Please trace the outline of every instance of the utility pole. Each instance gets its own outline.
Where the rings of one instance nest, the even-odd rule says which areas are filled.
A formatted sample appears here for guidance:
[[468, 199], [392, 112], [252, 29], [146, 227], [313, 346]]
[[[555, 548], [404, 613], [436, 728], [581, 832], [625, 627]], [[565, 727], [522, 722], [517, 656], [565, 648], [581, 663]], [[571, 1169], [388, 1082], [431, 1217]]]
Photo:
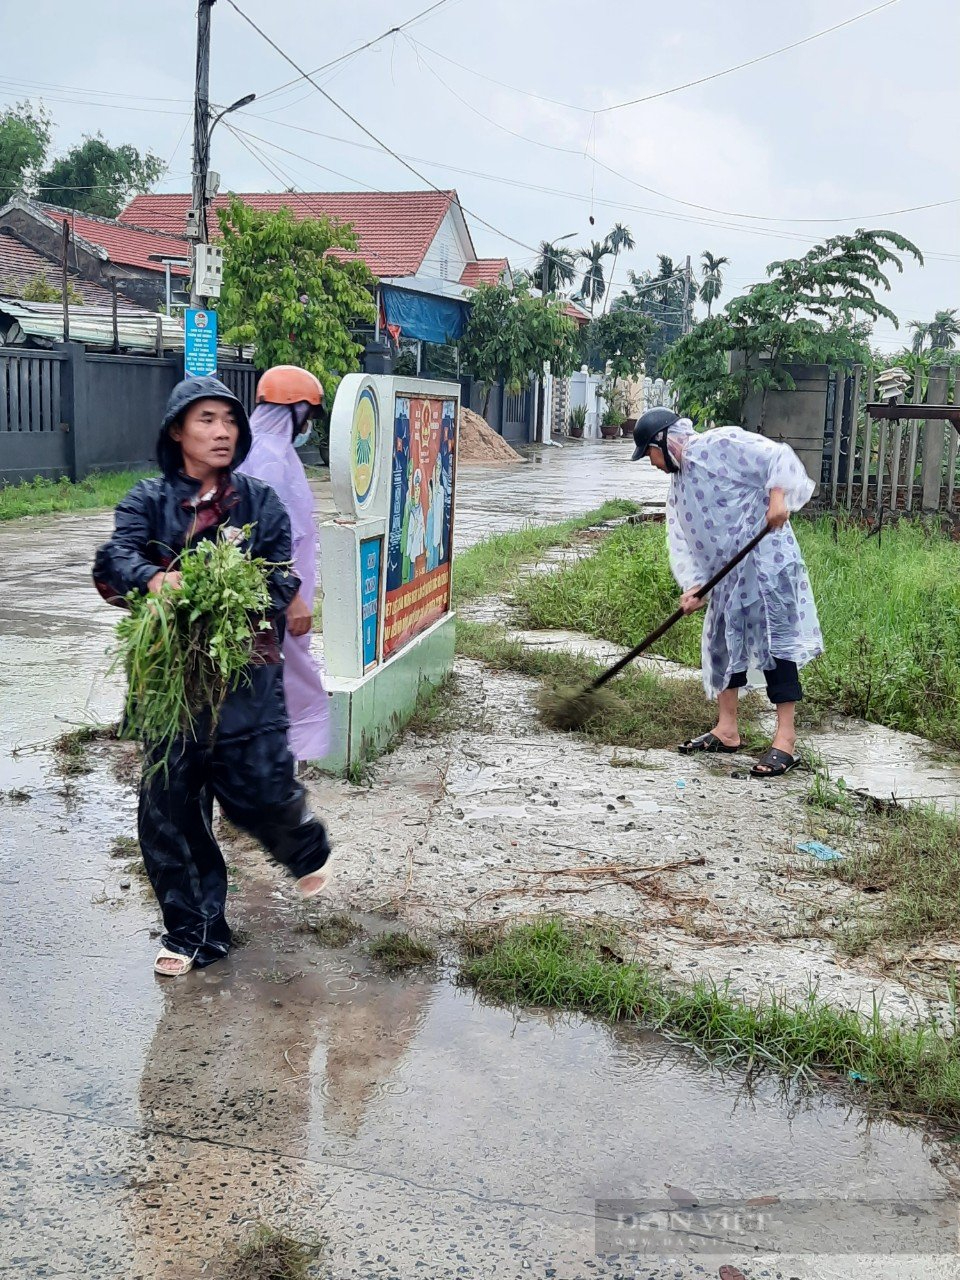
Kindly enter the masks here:
[[69, 297], [68, 256], [70, 240], [70, 227], [68, 221], [64, 219], [62, 225], [62, 245], [61, 249], [62, 257], [61, 267], [62, 273], [61, 285], [62, 291], [63, 325], [63, 343], [69, 342]]
[[682, 332], [685, 336], [692, 328], [691, 319], [692, 302], [691, 298], [692, 290], [692, 272], [690, 255], [687, 254], [684, 271], [684, 295], [682, 321]]
[[[209, 78], [211, 10], [216, 0], [198, 0], [198, 15], [194, 118], [192, 206], [188, 219], [187, 233], [194, 246], [207, 243], [206, 215], [207, 183], [209, 156], [210, 116], [209, 105]], [[198, 290], [198, 277], [195, 251], [191, 279], [190, 305], [195, 308], [202, 305]]]

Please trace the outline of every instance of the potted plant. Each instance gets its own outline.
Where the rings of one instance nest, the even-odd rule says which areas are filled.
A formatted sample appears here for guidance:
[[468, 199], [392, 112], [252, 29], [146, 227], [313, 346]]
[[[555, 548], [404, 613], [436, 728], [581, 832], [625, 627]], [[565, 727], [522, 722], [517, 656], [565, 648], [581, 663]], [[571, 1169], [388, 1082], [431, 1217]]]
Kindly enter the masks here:
[[610, 440], [620, 437], [622, 424], [624, 420], [622, 413], [615, 404], [609, 404], [604, 411], [600, 427], [602, 438], [606, 440]]
[[569, 435], [574, 438], [583, 438], [585, 429], [587, 412], [585, 404], [571, 408], [568, 418], [568, 427]]
[[624, 438], [632, 438], [637, 419], [633, 417], [624, 418], [621, 428], [621, 433]]

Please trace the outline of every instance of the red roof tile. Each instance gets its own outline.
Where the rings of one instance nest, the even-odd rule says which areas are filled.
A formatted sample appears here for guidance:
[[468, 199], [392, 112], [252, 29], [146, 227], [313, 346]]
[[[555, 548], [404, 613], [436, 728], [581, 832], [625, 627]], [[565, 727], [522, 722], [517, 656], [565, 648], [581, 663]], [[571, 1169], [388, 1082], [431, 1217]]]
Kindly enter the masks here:
[[[167, 257], [189, 257], [190, 244], [182, 234], [172, 236], [151, 229], [136, 227], [114, 220], [81, 213], [57, 206], [41, 205], [37, 209], [60, 223], [65, 219], [69, 222], [72, 234], [103, 249], [113, 263], [164, 273], [162, 262], [150, 258], [156, 255]], [[174, 276], [190, 276], [189, 267], [171, 267]]]
[[[61, 272], [60, 267], [20, 240], [9, 230], [0, 228], [0, 294], [19, 296], [19, 290], [40, 275], [44, 276], [53, 287], [59, 288], [61, 283]], [[95, 306], [112, 306], [112, 298], [109, 290], [93, 282], [86, 280], [71, 272], [69, 276], [69, 284], [81, 296], [83, 303]], [[125, 308], [136, 307], [135, 303], [118, 292], [118, 305]]]
[[580, 326], [590, 323], [591, 317], [588, 312], [572, 302], [569, 301], [564, 304], [563, 314], [574, 320]]
[[503, 276], [509, 269], [509, 261], [505, 258], [494, 258], [492, 259], [479, 259], [466, 265], [460, 279], [460, 283], [465, 286], [474, 287], [479, 284], [499, 284]]
[[[446, 213], [457, 198], [456, 191], [403, 191], [387, 192], [241, 193], [238, 198], [253, 208], [270, 213], [287, 206], [296, 216], [326, 216], [341, 222], [351, 223], [359, 239], [359, 255], [377, 277], [411, 276], [417, 273]], [[123, 222], [141, 227], [151, 227], [168, 234], [182, 234], [192, 197], [185, 194], [153, 194], [136, 196], [120, 216]], [[211, 235], [216, 235], [215, 211], [228, 205], [231, 196], [223, 195], [214, 200], [209, 219]]]

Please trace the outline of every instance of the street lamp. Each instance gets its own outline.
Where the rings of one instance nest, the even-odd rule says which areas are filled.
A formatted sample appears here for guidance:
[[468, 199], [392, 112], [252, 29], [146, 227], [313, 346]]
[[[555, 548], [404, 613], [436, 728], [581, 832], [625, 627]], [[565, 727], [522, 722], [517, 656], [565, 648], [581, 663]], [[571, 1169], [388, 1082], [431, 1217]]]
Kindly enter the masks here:
[[255, 100], [257, 95], [254, 93], [250, 93], [236, 101], [218, 113], [213, 119], [209, 126], [207, 136], [207, 141], [208, 149], [212, 134], [216, 126], [223, 117], [250, 104]]
[[[210, 173], [208, 168], [211, 138], [217, 124], [227, 115], [253, 102], [256, 97], [256, 93], [250, 93], [230, 104], [211, 119], [204, 103], [197, 102], [197, 122], [195, 126], [195, 145], [192, 211], [188, 216], [187, 233], [195, 246], [202, 246], [207, 244], [207, 205], [219, 186], [219, 175]], [[200, 306], [198, 287], [198, 267], [194, 265], [191, 286], [191, 307]], [[205, 118], [206, 128], [202, 127]], [[201, 12], [205, 11], [201, 5]]]

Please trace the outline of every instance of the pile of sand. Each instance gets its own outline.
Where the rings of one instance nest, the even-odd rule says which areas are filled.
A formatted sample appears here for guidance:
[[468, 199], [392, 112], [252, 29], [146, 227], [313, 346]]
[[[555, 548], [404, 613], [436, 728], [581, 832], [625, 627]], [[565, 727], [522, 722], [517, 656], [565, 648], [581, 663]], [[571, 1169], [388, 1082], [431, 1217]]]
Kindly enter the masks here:
[[469, 409], [461, 406], [458, 452], [458, 460], [462, 462], [490, 463], [495, 462], [523, 462], [521, 456], [477, 414]]

